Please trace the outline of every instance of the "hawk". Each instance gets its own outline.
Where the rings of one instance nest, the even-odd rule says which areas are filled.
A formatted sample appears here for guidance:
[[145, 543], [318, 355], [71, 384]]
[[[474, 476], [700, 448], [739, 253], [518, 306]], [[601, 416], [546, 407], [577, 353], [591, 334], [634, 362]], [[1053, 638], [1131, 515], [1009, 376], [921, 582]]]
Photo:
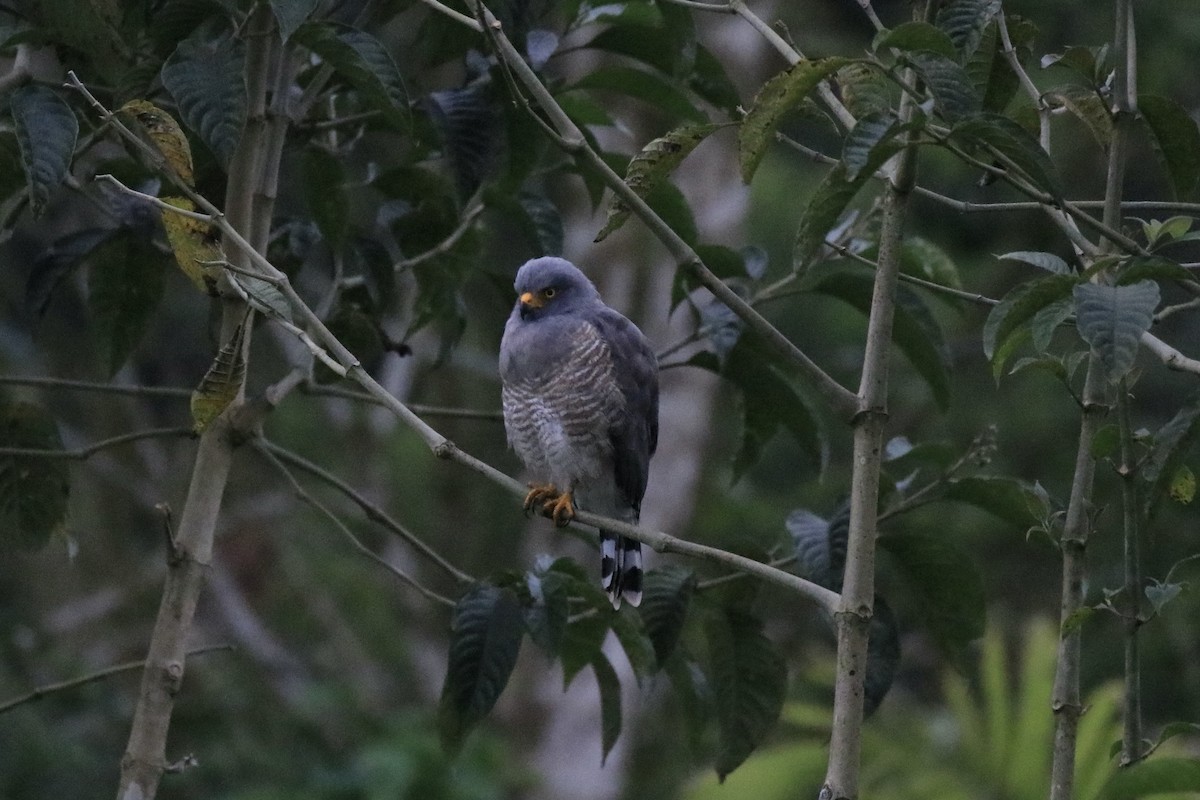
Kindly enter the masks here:
[[[541, 509], [561, 527], [574, 518], [576, 508], [637, 524], [647, 483], [649, 461], [656, 448], [658, 429], [658, 368], [656, 358], [645, 336], [632, 322], [604, 303], [592, 282], [572, 263], [554, 256], [529, 261], [518, 270], [514, 284], [518, 298], [505, 327], [500, 349], [503, 410], [508, 441], [533, 478], [524, 504], [527, 511]], [[635, 606], [641, 602], [642, 560], [640, 542], [600, 531], [601, 584], [616, 609], [623, 600]]]

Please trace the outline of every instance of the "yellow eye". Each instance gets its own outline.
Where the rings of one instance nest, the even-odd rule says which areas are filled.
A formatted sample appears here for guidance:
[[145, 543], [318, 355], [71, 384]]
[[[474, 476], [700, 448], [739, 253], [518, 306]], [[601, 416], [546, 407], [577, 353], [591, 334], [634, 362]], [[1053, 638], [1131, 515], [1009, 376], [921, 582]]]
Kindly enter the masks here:
[[542, 291], [542, 295], [547, 299], [553, 298], [556, 293], [556, 289], [552, 287], [548, 287]]

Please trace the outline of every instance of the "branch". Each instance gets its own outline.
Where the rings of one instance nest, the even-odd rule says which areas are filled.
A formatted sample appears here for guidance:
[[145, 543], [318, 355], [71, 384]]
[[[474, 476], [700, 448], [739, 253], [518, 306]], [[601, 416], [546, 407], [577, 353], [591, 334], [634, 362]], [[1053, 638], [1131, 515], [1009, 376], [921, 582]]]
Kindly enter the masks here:
[[[0, 715], [24, 704], [40, 700], [49, 695], [73, 689], [117, 675], [143, 669], [145, 665], [145, 659], [114, 665], [71, 679], [37, 687], [26, 693], [0, 703]], [[197, 648], [186, 652], [188, 658], [215, 652], [235, 650], [232, 645], [223, 644]]]
[[484, 203], [477, 203], [465, 211], [458, 225], [443, 241], [431, 248], [415, 256], [397, 261], [393, 268], [395, 272], [405, 271], [451, 250], [471, 228], [477, 218], [485, 209]]
[[123, 434], [99, 441], [87, 446], [73, 449], [51, 449], [8, 447], [0, 447], [0, 457], [16, 457], [41, 458], [55, 460], [86, 460], [96, 453], [109, 448], [144, 439], [177, 437], [194, 438], [196, 435], [194, 429], [187, 427], [170, 427], [149, 429]]
[[1147, 331], [1141, 334], [1140, 341], [1148, 350], [1161, 360], [1168, 369], [1200, 375], [1200, 361], [1186, 356], [1178, 350]]
[[192, 390], [185, 388], [163, 387], [132, 385], [122, 385], [37, 376], [10, 376], [0, 375], [0, 385], [26, 386], [47, 389], [59, 389], [73, 391], [85, 391], [106, 394], [149, 397], [159, 397], [177, 399], [190, 397]]

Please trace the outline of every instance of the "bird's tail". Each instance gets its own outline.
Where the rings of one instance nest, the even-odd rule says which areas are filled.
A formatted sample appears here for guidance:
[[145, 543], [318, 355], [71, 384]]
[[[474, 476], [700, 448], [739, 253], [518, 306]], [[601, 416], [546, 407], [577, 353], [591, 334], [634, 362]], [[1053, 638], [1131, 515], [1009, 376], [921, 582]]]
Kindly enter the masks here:
[[615, 609], [619, 609], [623, 600], [636, 607], [640, 604], [642, 597], [643, 570], [641, 544], [636, 540], [618, 536], [607, 532], [601, 532], [601, 583]]

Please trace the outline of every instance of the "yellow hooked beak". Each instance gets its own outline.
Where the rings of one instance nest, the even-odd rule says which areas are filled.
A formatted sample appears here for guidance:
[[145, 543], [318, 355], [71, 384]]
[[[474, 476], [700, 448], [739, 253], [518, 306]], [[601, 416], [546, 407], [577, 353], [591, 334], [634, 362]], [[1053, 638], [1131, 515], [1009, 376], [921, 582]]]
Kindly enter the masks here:
[[531, 292], [522, 293], [519, 298], [521, 305], [532, 308], [542, 308], [545, 304], [545, 299], [540, 295], [536, 295]]

